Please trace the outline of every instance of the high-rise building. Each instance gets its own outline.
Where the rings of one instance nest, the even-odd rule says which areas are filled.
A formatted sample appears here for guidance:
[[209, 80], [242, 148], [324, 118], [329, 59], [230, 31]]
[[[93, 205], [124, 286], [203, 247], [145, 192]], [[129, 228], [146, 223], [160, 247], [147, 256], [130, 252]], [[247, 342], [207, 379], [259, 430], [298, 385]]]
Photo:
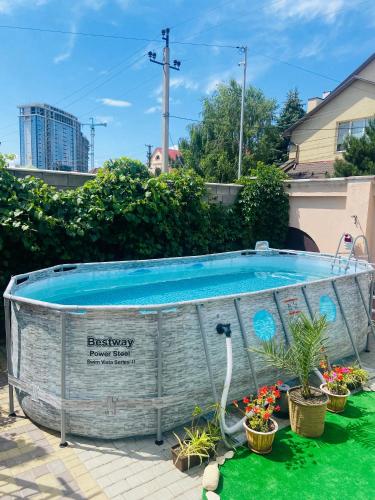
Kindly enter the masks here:
[[20, 141], [20, 165], [51, 170], [62, 170], [88, 172], [88, 167], [89, 140], [82, 134], [80, 123], [76, 117], [62, 110], [47, 104], [32, 103], [18, 106], [20, 113], [19, 119]]

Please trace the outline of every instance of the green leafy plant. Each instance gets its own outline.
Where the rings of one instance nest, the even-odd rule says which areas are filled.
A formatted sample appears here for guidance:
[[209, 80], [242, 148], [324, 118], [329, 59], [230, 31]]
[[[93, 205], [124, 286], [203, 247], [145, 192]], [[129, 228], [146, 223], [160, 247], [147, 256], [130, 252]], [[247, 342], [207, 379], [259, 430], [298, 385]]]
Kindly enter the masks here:
[[269, 241], [271, 246], [278, 248], [282, 248], [285, 242], [286, 237], [289, 224], [289, 200], [284, 188], [284, 183], [285, 175], [277, 166], [268, 166], [258, 162], [256, 169], [252, 170], [250, 178], [242, 178], [241, 181], [244, 187], [239, 196], [239, 203], [243, 219], [249, 228], [253, 241], [265, 240]]
[[346, 377], [346, 381], [347, 385], [354, 387], [357, 387], [365, 383], [369, 380], [369, 375], [368, 371], [364, 369], [357, 365], [353, 365], [347, 368], [351, 369], [350, 370]]
[[201, 462], [205, 459], [215, 454], [217, 444], [221, 439], [221, 434], [219, 425], [217, 408], [215, 406], [215, 411], [214, 418], [202, 425], [200, 421], [203, 411], [201, 407], [196, 406], [193, 412], [191, 426], [184, 428], [185, 434], [182, 439], [176, 434], [174, 434], [178, 442], [179, 447], [178, 458], [188, 458], [190, 463], [190, 458], [193, 456], [198, 456]]
[[311, 321], [305, 314], [301, 314], [289, 323], [292, 339], [291, 345], [277, 344], [274, 340], [263, 342], [261, 348], [253, 348], [252, 351], [256, 352], [262, 356], [268, 364], [284, 371], [293, 376], [297, 376], [300, 382], [302, 395], [306, 400], [312, 397], [309, 381], [309, 375], [321, 362], [325, 348], [325, 340], [323, 337], [327, 327], [327, 322], [325, 316], [315, 316]]

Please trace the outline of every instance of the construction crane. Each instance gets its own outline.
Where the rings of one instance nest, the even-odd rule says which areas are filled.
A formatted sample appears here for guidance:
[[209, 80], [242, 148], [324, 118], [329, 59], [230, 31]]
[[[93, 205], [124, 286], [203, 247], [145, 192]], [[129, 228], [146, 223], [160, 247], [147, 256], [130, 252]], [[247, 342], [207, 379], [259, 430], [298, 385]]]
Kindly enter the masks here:
[[91, 170], [93, 170], [95, 166], [94, 144], [95, 136], [95, 127], [102, 126], [106, 127], [108, 123], [104, 122], [101, 122], [95, 123], [94, 118], [90, 118], [90, 123], [85, 123], [81, 125], [85, 126], [89, 126], [90, 128], [91, 135], [90, 148], [90, 156]]

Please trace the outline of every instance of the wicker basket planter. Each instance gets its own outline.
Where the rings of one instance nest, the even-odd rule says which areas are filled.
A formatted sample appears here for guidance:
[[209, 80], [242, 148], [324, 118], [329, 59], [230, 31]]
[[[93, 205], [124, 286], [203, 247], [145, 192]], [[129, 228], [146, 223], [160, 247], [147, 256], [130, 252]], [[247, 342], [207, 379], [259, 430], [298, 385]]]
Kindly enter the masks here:
[[350, 391], [348, 388], [347, 394], [343, 395], [332, 394], [327, 388], [327, 384], [322, 384], [321, 383], [320, 388], [324, 393], [328, 395], [329, 399], [327, 406], [327, 410], [328, 410], [335, 413], [339, 413], [344, 411], [348, 396], [350, 395]]
[[272, 450], [272, 446], [274, 439], [276, 433], [278, 429], [278, 425], [276, 421], [272, 419], [270, 419], [274, 427], [273, 431], [265, 432], [259, 432], [249, 428], [246, 424], [246, 422], [243, 423], [245, 429], [248, 445], [251, 450], [256, 453], [261, 454], [269, 454]]
[[305, 437], [320, 437], [324, 431], [325, 414], [327, 409], [327, 405], [329, 400], [328, 396], [317, 388], [311, 388], [316, 395], [320, 394], [325, 395], [325, 399], [323, 396], [323, 402], [315, 404], [310, 402], [305, 402], [300, 400], [296, 401], [293, 393], [301, 388], [299, 386], [291, 388], [288, 392], [290, 421], [293, 432]]

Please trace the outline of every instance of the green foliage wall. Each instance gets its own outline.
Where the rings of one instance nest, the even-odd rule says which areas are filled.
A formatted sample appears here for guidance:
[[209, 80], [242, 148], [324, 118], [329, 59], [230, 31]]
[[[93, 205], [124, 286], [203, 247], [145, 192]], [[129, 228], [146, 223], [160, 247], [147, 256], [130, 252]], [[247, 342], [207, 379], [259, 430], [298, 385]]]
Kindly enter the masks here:
[[2, 160], [0, 155], [0, 288], [2, 292], [12, 275], [65, 262], [80, 262], [137, 259], [193, 255], [239, 249], [252, 246], [257, 239], [268, 239], [274, 244], [282, 245], [288, 223], [287, 197], [284, 193], [282, 180], [276, 167], [259, 168], [259, 180], [249, 181], [235, 206], [227, 207], [209, 204], [206, 200], [206, 191], [203, 179], [193, 172], [184, 170], [149, 178], [133, 176], [127, 169], [110, 166], [99, 171], [95, 179], [74, 190], [60, 191], [33, 177], [17, 179], [1, 165]]
[[285, 193], [283, 180], [285, 179], [285, 175], [279, 168], [272, 166], [267, 166], [259, 162], [256, 169], [251, 171], [252, 178], [240, 180], [245, 185], [241, 192], [239, 201], [243, 218], [246, 225], [251, 228], [253, 236], [253, 241], [268, 240], [271, 247], [278, 248], [283, 248], [285, 241], [288, 228], [289, 218], [289, 202], [287, 193]]

